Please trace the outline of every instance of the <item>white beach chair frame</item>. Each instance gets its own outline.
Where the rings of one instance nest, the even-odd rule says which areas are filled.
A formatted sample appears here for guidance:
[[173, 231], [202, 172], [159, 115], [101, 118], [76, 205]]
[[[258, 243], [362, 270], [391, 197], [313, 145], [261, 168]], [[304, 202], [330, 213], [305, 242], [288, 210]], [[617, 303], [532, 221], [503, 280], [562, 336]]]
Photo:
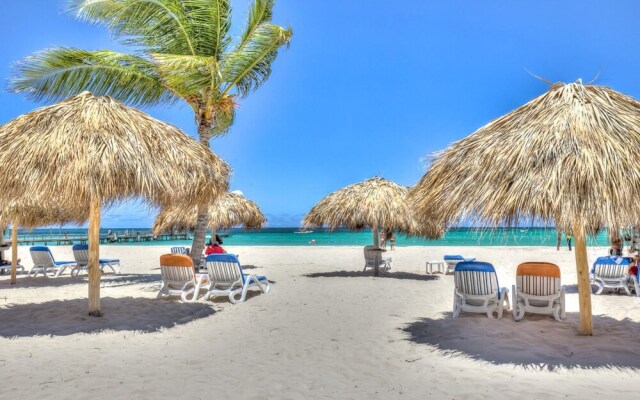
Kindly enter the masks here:
[[365, 246], [363, 249], [364, 253], [365, 263], [364, 267], [363, 272], [365, 272], [369, 269], [375, 269], [377, 265], [380, 271], [385, 272], [392, 268], [392, 257], [384, 258], [381, 256], [382, 252], [378, 247], [372, 246]]
[[617, 290], [618, 289], [624, 289], [627, 295], [632, 295], [632, 294], [628, 286], [633, 285], [636, 290], [636, 294], [638, 297], [638, 282], [634, 276], [630, 276], [628, 272], [629, 268], [629, 264], [617, 264], [613, 262], [610, 264], [595, 264], [592, 275], [590, 273], [591, 283], [594, 284], [598, 287], [595, 293], [597, 295], [602, 294], [605, 288]]
[[251, 288], [257, 288], [264, 293], [270, 293], [270, 284], [267, 278], [262, 279], [258, 276], [253, 274], [244, 274], [240, 264], [236, 256], [228, 254], [224, 254], [222, 258], [227, 260], [212, 260], [215, 256], [208, 256], [205, 263], [209, 281], [205, 286], [208, 290], [204, 296], [204, 300], [218, 296], [228, 296], [231, 303], [235, 304], [245, 301], [247, 292]]
[[[457, 318], [461, 312], [484, 313], [492, 319], [501, 319], [504, 311], [510, 308], [508, 289], [504, 287], [500, 289], [497, 285], [497, 277], [495, 272], [459, 271], [454, 271], [454, 276], [455, 284], [453, 304], [453, 312], [452, 317]], [[476, 288], [469, 290], [469, 286], [481, 281], [484, 282], [490, 282], [490, 287], [486, 288]], [[471, 279], [471, 274], [488, 274], [487, 279]], [[488, 294], [475, 294], [470, 292], [477, 292], [488, 291]], [[497, 311], [497, 318], [493, 316]]]
[[170, 248], [172, 249], [170, 250], [172, 254], [180, 254], [189, 255], [189, 250], [187, 247], [183, 246], [175, 246]]
[[35, 277], [39, 274], [42, 274], [46, 277], [58, 277], [65, 271], [67, 267], [72, 268], [76, 265], [74, 262], [66, 262], [62, 264], [56, 264], [51, 252], [49, 251], [38, 250], [36, 251], [29, 251], [34, 264], [27, 275], [30, 277]]
[[[522, 320], [527, 312], [538, 314], [551, 315], [558, 321], [562, 321], [565, 317], [565, 288], [560, 283], [560, 278], [521, 275], [516, 277], [516, 285], [512, 285], [513, 307], [512, 311], [514, 320], [518, 321]], [[530, 293], [530, 286], [547, 287], [554, 287], [554, 293], [547, 295], [538, 295], [534, 293]], [[527, 279], [534, 279], [538, 281], [536, 285], [527, 285]], [[528, 286], [527, 291], [522, 289]]]
[[206, 274], [195, 274], [193, 266], [181, 266], [161, 265], [162, 285], [157, 295], [157, 299], [166, 296], [179, 296], [183, 302], [191, 303], [196, 301], [203, 286], [207, 278]]
[[[73, 249], [74, 258], [76, 262], [76, 266], [72, 268], [71, 273], [71, 277], [78, 277], [81, 272], [88, 272], [88, 250], [82, 249]], [[114, 274], [119, 274], [121, 270], [120, 260], [100, 260], [99, 265], [100, 270], [104, 272], [104, 268], [109, 267]]]

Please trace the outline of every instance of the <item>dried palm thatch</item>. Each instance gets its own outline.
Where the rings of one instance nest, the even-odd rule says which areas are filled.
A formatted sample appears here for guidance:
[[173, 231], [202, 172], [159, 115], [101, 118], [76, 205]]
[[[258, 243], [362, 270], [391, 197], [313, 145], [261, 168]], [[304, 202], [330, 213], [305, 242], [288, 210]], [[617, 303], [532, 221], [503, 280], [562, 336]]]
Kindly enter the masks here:
[[94, 96], [88, 91], [53, 105], [38, 109], [14, 119], [0, 128], [0, 158], [2, 185], [1, 198], [9, 200], [28, 192], [37, 193], [45, 198], [66, 198], [70, 201], [88, 205], [91, 198], [99, 198], [103, 204], [135, 197], [140, 197], [159, 206], [178, 198], [180, 202], [204, 202], [227, 191], [230, 169], [222, 160], [175, 127], [152, 118], [144, 113], [106, 96]]
[[67, 204], [65, 208], [60, 204], [47, 200], [30, 197], [23, 200], [16, 200], [0, 205], [0, 226], [5, 226], [12, 224], [29, 229], [31, 229], [41, 226], [53, 225], [74, 224], [80, 225], [87, 221], [89, 212], [88, 207], [81, 207], [77, 204], [71, 209]]
[[581, 330], [587, 334], [591, 334], [591, 315], [584, 235], [603, 225], [613, 229], [635, 226], [640, 220], [640, 209], [633, 206], [640, 197], [640, 171], [637, 167], [637, 150], [640, 146], [640, 102], [606, 87], [577, 84], [555, 84], [549, 91], [510, 113], [495, 120], [436, 155], [430, 168], [411, 192], [411, 198], [418, 214], [424, 217], [436, 217], [447, 225], [464, 218], [494, 225], [504, 224], [511, 225], [523, 220], [537, 220], [555, 224], [560, 230], [572, 230], [576, 239], [576, 257], [581, 298]]
[[88, 208], [79, 207], [76, 203], [73, 208], [68, 208], [61, 207], [59, 203], [55, 203], [50, 199], [39, 198], [36, 196], [23, 196], [23, 198], [14, 200], [0, 205], [0, 226], [4, 228], [10, 224], [12, 225], [12, 234], [11, 245], [12, 249], [11, 284], [15, 284], [17, 281], [16, 271], [17, 263], [17, 233], [18, 225], [30, 229], [40, 226], [61, 224], [83, 224], [88, 218]]
[[[214, 200], [208, 207], [208, 221], [210, 228], [214, 231], [217, 229], [228, 229], [235, 226], [241, 225], [248, 229], [258, 229], [262, 227], [266, 220], [256, 203], [239, 194], [233, 193], [227, 193]], [[163, 208], [156, 218], [153, 228], [156, 233], [166, 232], [172, 229], [191, 230], [195, 228], [197, 220], [197, 207], [192, 207], [188, 208], [176, 205]]]
[[199, 204], [226, 192], [228, 188], [229, 167], [203, 145], [188, 137], [177, 128], [152, 118], [109, 97], [95, 96], [88, 91], [53, 105], [38, 109], [14, 119], [0, 128], [0, 179], [3, 189], [0, 193], [0, 201], [10, 201], [21, 198], [25, 193], [35, 193], [44, 198], [57, 199], [62, 207], [75, 205], [89, 209], [89, 315], [101, 315], [99, 298], [100, 282], [98, 259], [100, 216], [101, 206], [137, 196], [153, 204], [160, 205], [179, 201], [183, 204]]
[[330, 194], [313, 207], [303, 220], [303, 227], [326, 226], [332, 230], [342, 227], [346, 227], [351, 230], [359, 230], [370, 226], [374, 231], [374, 242], [377, 246], [377, 229], [381, 228], [430, 237], [438, 237], [442, 236], [442, 230], [435, 227], [428, 223], [420, 224], [413, 219], [413, 213], [407, 201], [408, 188], [379, 177], [376, 177], [351, 185]]

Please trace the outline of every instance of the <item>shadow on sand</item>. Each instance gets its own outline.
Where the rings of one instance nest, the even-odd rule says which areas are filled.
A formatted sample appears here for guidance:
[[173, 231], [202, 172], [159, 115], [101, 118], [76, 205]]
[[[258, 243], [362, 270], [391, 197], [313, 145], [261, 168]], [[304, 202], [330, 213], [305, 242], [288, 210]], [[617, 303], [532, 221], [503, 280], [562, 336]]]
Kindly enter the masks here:
[[[306, 274], [302, 276], [313, 278], [326, 277], [373, 277], [373, 273], [370, 271], [362, 272], [364, 271], [333, 271], [331, 272], [323, 272]], [[435, 275], [427, 275], [402, 272], [387, 272], [381, 274], [379, 278], [392, 279], [420, 280], [425, 281], [437, 280], [439, 277]]]
[[588, 337], [578, 335], [579, 313], [567, 313], [565, 322], [556, 322], [550, 317], [542, 315], [527, 315], [523, 321], [513, 322], [510, 311], [500, 320], [492, 320], [481, 314], [465, 314], [453, 320], [450, 313], [445, 313], [442, 319], [423, 318], [400, 328], [409, 335], [408, 340], [415, 343], [433, 346], [437, 352], [452, 357], [468, 357], [475, 360], [492, 364], [509, 364], [536, 370], [578, 369], [640, 369], [640, 323], [629, 319], [618, 320], [605, 316], [593, 316], [594, 336]]
[[[88, 285], [88, 277], [85, 273], [77, 277], [73, 277], [66, 275], [55, 278], [48, 278], [41, 275], [37, 277], [33, 278], [26, 276], [19, 276], [15, 285], [11, 285], [9, 280], [4, 280], [0, 281], [0, 288], [4, 289], [15, 288], [59, 287], [70, 285]], [[101, 279], [101, 287], [114, 287], [138, 284], [144, 284], [157, 282], [160, 286], [161, 278], [160, 274], [104, 274]]]
[[145, 333], [154, 332], [180, 325], [215, 314], [212, 305], [201, 303], [182, 303], [178, 301], [144, 298], [107, 298], [101, 298], [101, 306], [105, 316], [96, 318], [87, 315], [87, 299], [58, 300], [41, 303], [32, 303], [0, 307], [0, 337], [11, 338], [17, 337], [46, 336], [63, 336], [79, 333], [96, 333], [104, 331], [135, 331]]

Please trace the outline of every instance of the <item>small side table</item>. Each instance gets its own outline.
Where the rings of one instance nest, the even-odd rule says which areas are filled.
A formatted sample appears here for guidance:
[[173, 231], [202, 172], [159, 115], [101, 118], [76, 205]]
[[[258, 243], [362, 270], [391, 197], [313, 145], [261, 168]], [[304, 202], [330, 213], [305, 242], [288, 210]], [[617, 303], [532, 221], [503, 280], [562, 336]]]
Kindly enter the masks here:
[[445, 271], [445, 263], [442, 261], [427, 261], [426, 264], [426, 273], [433, 274], [434, 272], [434, 266], [437, 270], [435, 271], [438, 273], [444, 273]]

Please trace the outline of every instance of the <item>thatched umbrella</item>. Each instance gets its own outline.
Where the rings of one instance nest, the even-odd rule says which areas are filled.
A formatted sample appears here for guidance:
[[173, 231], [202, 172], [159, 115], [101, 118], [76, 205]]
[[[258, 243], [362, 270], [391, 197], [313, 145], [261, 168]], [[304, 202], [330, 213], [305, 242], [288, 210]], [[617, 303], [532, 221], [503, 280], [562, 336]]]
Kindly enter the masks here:
[[371, 227], [373, 235], [373, 245], [378, 248], [378, 229], [381, 228], [416, 234], [420, 233], [424, 236], [440, 237], [443, 232], [432, 227], [428, 224], [418, 224], [413, 218], [413, 213], [407, 200], [408, 194], [408, 188], [379, 177], [376, 177], [351, 185], [330, 194], [317, 203], [304, 218], [302, 223], [304, 227], [327, 226], [331, 231], [340, 227], [345, 227], [351, 230], [360, 230], [366, 227]]
[[[247, 199], [241, 194], [231, 192], [220, 196], [208, 205], [208, 222], [214, 237], [216, 229], [228, 229], [234, 226], [241, 225], [248, 229], [260, 229], [266, 221], [266, 219], [255, 202]], [[186, 230], [190, 230], [194, 229], [196, 225], [198, 212], [197, 207], [185, 207], [178, 205], [163, 208], [156, 218], [153, 228], [156, 233], [168, 231], [174, 228]]]
[[15, 284], [17, 280], [16, 274], [17, 260], [17, 231], [20, 226], [25, 228], [32, 229], [39, 226], [52, 225], [60, 225], [72, 223], [80, 225], [88, 219], [88, 210], [76, 204], [64, 205], [68, 208], [63, 208], [61, 203], [42, 198], [38, 196], [25, 196], [21, 199], [16, 199], [0, 206], [0, 226], [5, 227], [10, 223], [12, 226], [12, 240], [11, 238], [12, 249], [11, 284]]
[[227, 191], [230, 168], [205, 147], [187, 136], [177, 128], [152, 118], [141, 111], [131, 108], [109, 97], [101, 97], [85, 92], [54, 105], [38, 109], [15, 119], [0, 128], [0, 180], [3, 189], [0, 193], [0, 201], [20, 197], [25, 193], [39, 193], [42, 197], [55, 199], [66, 204], [78, 204], [89, 209], [89, 315], [100, 315], [99, 287], [100, 273], [98, 267], [100, 212], [101, 206], [131, 198], [141, 198], [155, 205], [180, 202], [184, 204], [202, 203]]
[[602, 226], [615, 230], [636, 225], [640, 218], [640, 208], [633, 206], [640, 195], [640, 171], [637, 167], [637, 150], [640, 146], [640, 103], [630, 97], [601, 86], [585, 85], [578, 83], [553, 85], [547, 92], [519, 108], [481, 128], [471, 135], [455, 143], [436, 156], [429, 170], [412, 191], [412, 198], [418, 213], [427, 216], [436, 216], [447, 224], [465, 218], [495, 225], [516, 223], [520, 220], [554, 221], [557, 229], [572, 231], [576, 241], [575, 252], [581, 312], [581, 333], [592, 335], [590, 289], [586, 251], [586, 235]]

